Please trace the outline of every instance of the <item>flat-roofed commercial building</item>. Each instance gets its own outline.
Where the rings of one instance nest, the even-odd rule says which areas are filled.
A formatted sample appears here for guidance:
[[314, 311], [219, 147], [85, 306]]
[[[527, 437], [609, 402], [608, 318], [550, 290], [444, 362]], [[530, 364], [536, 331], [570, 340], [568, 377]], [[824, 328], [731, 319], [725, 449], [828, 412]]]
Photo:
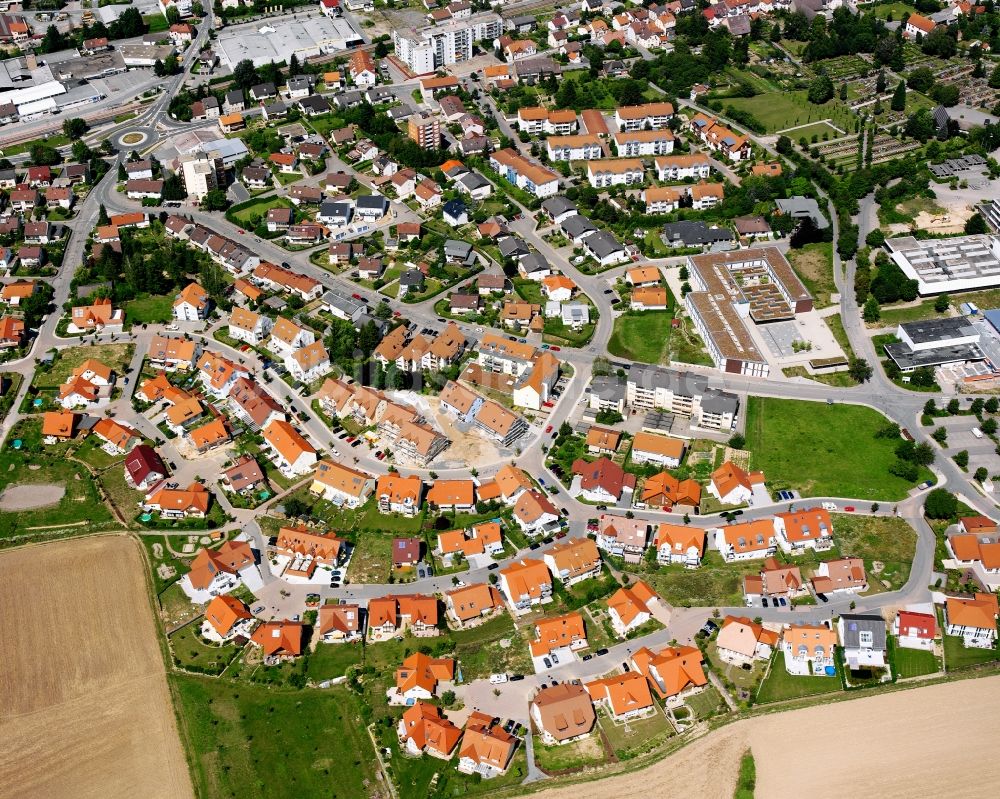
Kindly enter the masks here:
[[985, 355], [979, 347], [980, 333], [969, 321], [966, 316], [904, 323], [898, 326], [896, 336], [900, 341], [885, 345], [885, 352], [904, 373], [922, 367], [933, 367], [986, 360]]
[[772, 247], [688, 256], [688, 263], [693, 290], [685, 298], [685, 304], [717, 368], [726, 372], [766, 378], [769, 373], [769, 363], [756, 346], [746, 319], [758, 324], [793, 319], [796, 315], [813, 310], [812, 297], [781, 252]]
[[1000, 285], [1000, 236], [980, 234], [941, 239], [919, 240], [911, 236], [896, 237], [885, 241], [892, 259], [908, 277], [917, 281], [919, 295], [949, 293], [979, 289]]

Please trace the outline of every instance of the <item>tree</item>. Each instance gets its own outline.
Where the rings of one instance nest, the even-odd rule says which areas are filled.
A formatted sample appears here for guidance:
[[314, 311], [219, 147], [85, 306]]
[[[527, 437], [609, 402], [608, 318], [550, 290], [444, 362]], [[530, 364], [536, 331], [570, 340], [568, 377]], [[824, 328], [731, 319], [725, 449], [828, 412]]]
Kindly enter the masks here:
[[447, 707], [453, 706], [456, 700], [456, 693], [452, 690], [447, 690], [442, 693], [441, 698], [442, 704]]
[[958, 104], [960, 97], [959, 89], [957, 85], [951, 84], [935, 84], [929, 92], [929, 96], [941, 105], [948, 107], [952, 107]]
[[874, 248], [876, 248], [884, 246], [885, 240], [885, 234], [880, 229], [876, 228], [868, 233], [865, 240], [867, 246]]
[[72, 118], [63, 121], [63, 131], [65, 136], [70, 139], [80, 139], [88, 129], [87, 123], [82, 118]]
[[237, 64], [233, 71], [233, 81], [237, 87], [245, 90], [250, 88], [259, 82], [259, 77], [251, 59], [244, 59]]
[[729, 446], [734, 449], [741, 450], [745, 448], [746, 442], [745, 438], [742, 434], [736, 433], [727, 441]]
[[967, 468], [969, 460], [969, 454], [967, 450], [961, 450], [953, 456], [954, 461], [960, 468], [965, 469]]
[[855, 358], [850, 361], [848, 372], [852, 379], [859, 383], [864, 383], [871, 379], [873, 372], [871, 365], [865, 359]]
[[943, 313], [947, 311], [950, 305], [950, 297], [946, 294], [942, 294], [937, 296], [934, 303], [934, 308], [937, 313]]
[[973, 401], [970, 406], [970, 410], [972, 414], [980, 418], [982, 415], [984, 404], [984, 400], [980, 397], [976, 397]]
[[890, 108], [894, 111], [901, 112], [905, 110], [906, 104], [906, 85], [901, 79], [895, 88], [890, 104]]
[[981, 484], [987, 480], [988, 476], [988, 470], [984, 467], [980, 467], [976, 469], [974, 475], [974, 479]]
[[932, 438], [944, 447], [948, 437], [948, 432], [946, 428], [942, 427], [937, 427], [932, 433]]
[[949, 415], [957, 415], [960, 410], [960, 404], [958, 398], [953, 398], [947, 403], [946, 409]]
[[923, 410], [923, 414], [929, 416], [934, 416], [937, 412], [937, 408], [935, 400], [931, 398], [926, 401]]
[[163, 62], [161, 59], [157, 58], [154, 63], [153, 67], [154, 73], [157, 77], [164, 77], [167, 73]]
[[57, 149], [43, 142], [37, 142], [30, 147], [29, 156], [32, 164], [40, 166], [43, 165], [54, 165], [62, 162], [62, 157]]
[[881, 94], [885, 92], [886, 88], [886, 76], [884, 70], [880, 70], [877, 75], [875, 87], [876, 94]]
[[839, 97], [841, 101], [846, 101], [848, 98], [848, 90], [847, 83], [842, 83], [840, 89]]
[[936, 456], [933, 448], [928, 442], [922, 442], [914, 447], [910, 458], [917, 464], [923, 466], [930, 466], [934, 461]]
[[934, 72], [928, 67], [919, 67], [911, 72], [906, 79], [906, 86], [912, 90], [924, 93], [928, 92], [934, 84], [935, 80]]
[[864, 305], [863, 310], [863, 318], [865, 322], [871, 324], [879, 321], [881, 317], [880, 307], [877, 299], [873, 296], [869, 296]]
[[989, 231], [983, 217], [977, 212], [970, 217], [966, 222], [964, 228], [965, 233], [969, 235], [980, 235], [985, 234]]
[[807, 98], [811, 104], [822, 104], [833, 98], [834, 94], [834, 86], [832, 81], [827, 74], [819, 74], [813, 80], [808, 87]]
[[390, 51], [388, 44], [384, 41], [379, 41], [374, 48], [374, 56], [378, 59], [384, 59], [389, 55]]
[[98, 226], [103, 226], [109, 224], [109, 217], [105, 207], [102, 203], [99, 207], [98, 219], [97, 222]]
[[982, 422], [981, 427], [982, 432], [992, 437], [997, 432], [998, 426], [997, 419], [989, 417]]
[[924, 512], [930, 519], [951, 519], [956, 515], [957, 511], [958, 502], [956, 497], [945, 489], [941, 488], [936, 488], [929, 492], [925, 501]]
[[985, 412], [992, 414], [996, 414], [1000, 408], [1000, 399], [992, 395], [991, 397], [987, 398], [984, 406]]
[[213, 189], [206, 193], [201, 202], [202, 209], [207, 211], [226, 210], [230, 204], [225, 192], [220, 189]]
[[1000, 64], [998, 64], [993, 70], [988, 80], [988, 87], [997, 89], [1000, 88]]
[[289, 518], [294, 518], [306, 515], [310, 509], [306, 502], [299, 498], [294, 496], [283, 500], [284, 512]]

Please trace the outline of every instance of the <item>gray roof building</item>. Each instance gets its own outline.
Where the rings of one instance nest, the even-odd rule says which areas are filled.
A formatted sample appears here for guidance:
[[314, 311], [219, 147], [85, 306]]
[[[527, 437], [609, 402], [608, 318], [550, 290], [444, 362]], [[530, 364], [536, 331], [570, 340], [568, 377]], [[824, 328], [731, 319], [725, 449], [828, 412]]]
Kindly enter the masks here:
[[814, 198], [802, 196], [794, 196], [790, 198], [780, 198], [775, 201], [779, 212], [794, 218], [809, 218], [817, 230], [828, 228], [829, 223], [821, 211], [817, 202]]

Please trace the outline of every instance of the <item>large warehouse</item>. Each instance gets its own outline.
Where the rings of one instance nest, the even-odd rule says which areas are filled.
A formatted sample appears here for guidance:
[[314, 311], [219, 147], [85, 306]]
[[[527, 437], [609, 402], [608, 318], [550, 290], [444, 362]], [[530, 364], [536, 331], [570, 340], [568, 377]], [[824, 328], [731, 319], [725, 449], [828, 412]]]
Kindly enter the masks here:
[[997, 236], [981, 234], [941, 239], [919, 240], [911, 236], [891, 238], [886, 241], [891, 257], [908, 277], [917, 281], [919, 295], [950, 293], [987, 288], [1000, 285], [1000, 240]]
[[226, 28], [219, 33], [216, 46], [221, 63], [233, 69], [242, 60], [251, 60], [255, 67], [274, 62], [288, 62], [293, 54], [301, 61], [316, 56], [338, 52], [363, 43], [363, 38], [344, 17], [333, 18], [317, 13], [285, 16]]

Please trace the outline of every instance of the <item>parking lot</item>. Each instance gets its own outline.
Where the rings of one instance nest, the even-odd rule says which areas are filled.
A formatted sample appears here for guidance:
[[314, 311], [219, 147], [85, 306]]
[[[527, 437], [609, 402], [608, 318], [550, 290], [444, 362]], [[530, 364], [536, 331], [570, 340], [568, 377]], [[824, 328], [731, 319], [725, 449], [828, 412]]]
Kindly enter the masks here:
[[997, 454], [994, 442], [987, 436], [978, 437], [972, 432], [974, 428], [978, 429], [979, 421], [974, 415], [943, 417], [935, 420], [935, 425], [945, 428], [948, 432], [945, 450], [945, 456], [950, 457], [963, 450], [969, 453], [968, 474], [974, 474], [979, 467], [985, 467], [990, 475], [1000, 474], [1000, 458]]

